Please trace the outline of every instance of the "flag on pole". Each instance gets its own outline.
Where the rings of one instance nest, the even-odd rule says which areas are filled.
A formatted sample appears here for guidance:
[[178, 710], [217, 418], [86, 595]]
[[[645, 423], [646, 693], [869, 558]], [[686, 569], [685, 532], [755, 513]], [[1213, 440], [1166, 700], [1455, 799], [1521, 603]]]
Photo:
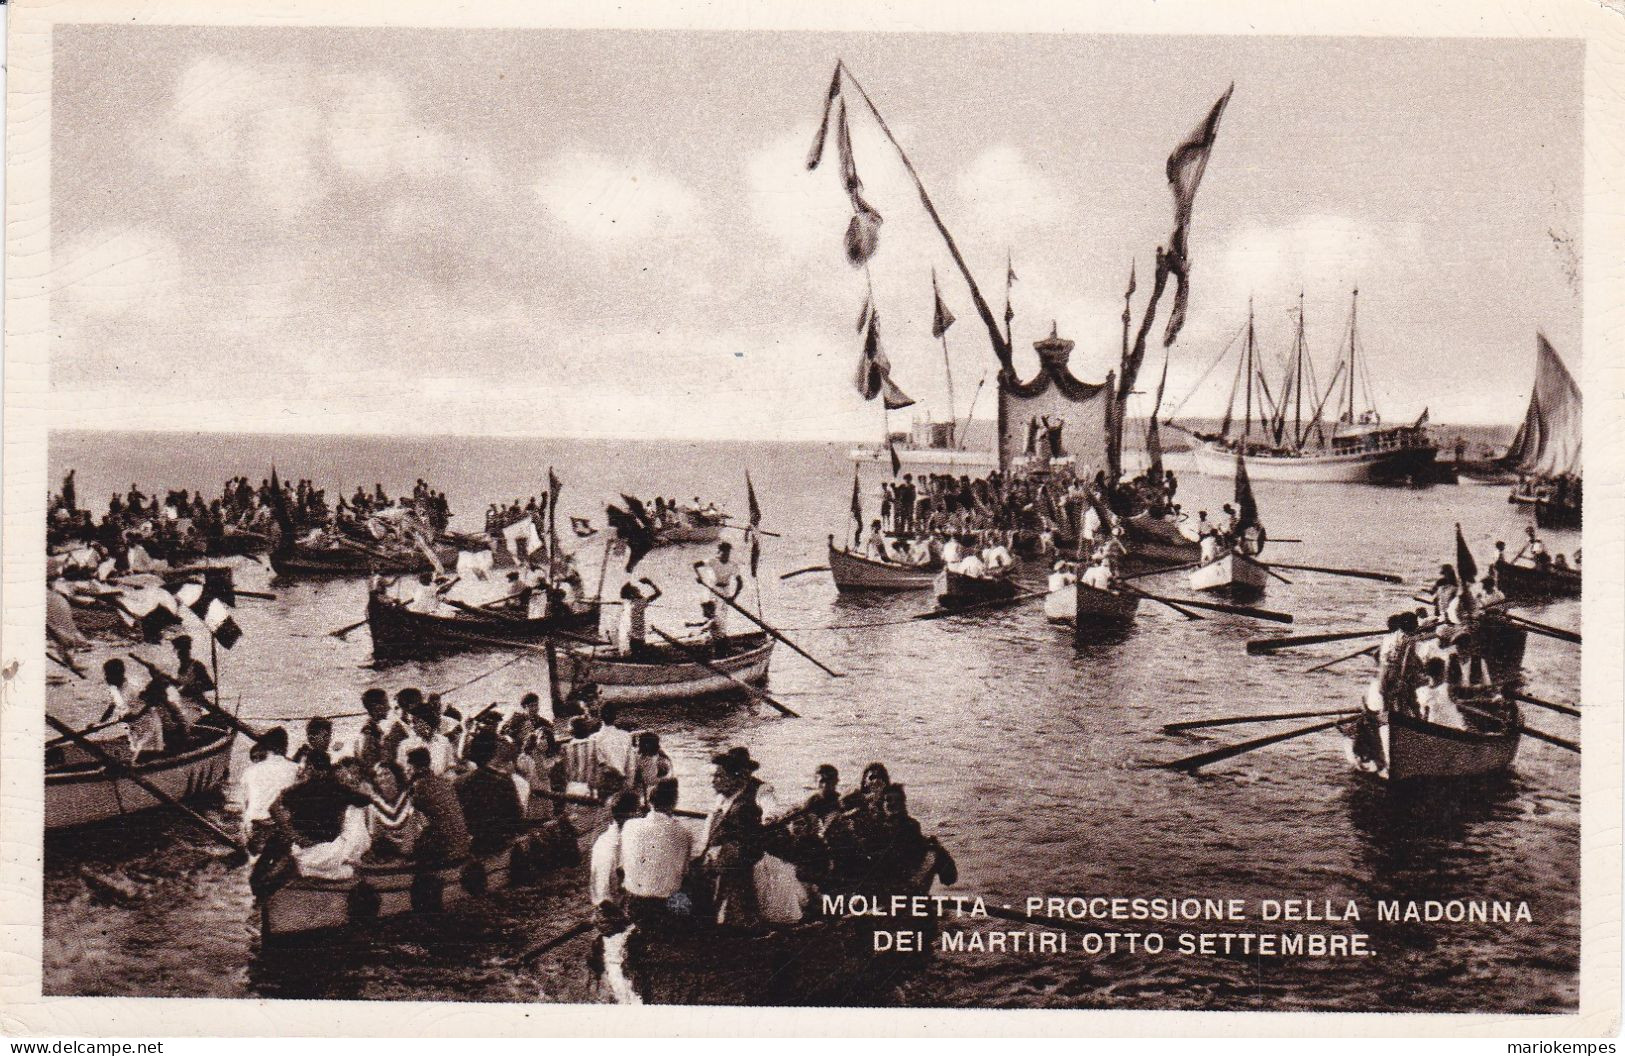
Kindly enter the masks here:
[[861, 308], [856, 327], [858, 333], [864, 333], [867, 327], [871, 311], [872, 296], [867, 292]]
[[934, 267], [931, 271], [934, 301], [934, 309], [932, 331], [932, 336], [938, 338], [942, 337], [955, 321], [955, 317], [946, 306], [941, 298]]
[[806, 162], [806, 166], [809, 171], [816, 169], [822, 160], [825, 146], [832, 107], [841, 92], [841, 65], [837, 62], [823, 106], [820, 124]]
[[1238, 449], [1236, 455], [1235, 480], [1235, 494], [1238, 516], [1238, 526], [1241, 532], [1258, 524], [1258, 512], [1256, 502], [1251, 488], [1243, 453]]
[[596, 534], [597, 530], [592, 527], [588, 518], [571, 517], [570, 520], [572, 530], [579, 538], [586, 538]]
[[1413, 428], [1420, 428], [1428, 424], [1430, 413], [1430, 408], [1425, 408], [1413, 425]]
[[761, 521], [761, 512], [748, 468], [746, 474], [748, 514], [748, 528], [746, 532], [750, 543], [750, 565], [752, 577], [756, 577], [760, 558], [760, 545], [759, 528]]
[[221, 647], [230, 650], [242, 637], [242, 631], [235, 622], [232, 601], [206, 580], [204, 583], [186, 582], [172, 589], [177, 601], [188, 608], [207, 628]]
[[1164, 347], [1172, 344], [1184, 324], [1188, 300], [1189, 261], [1187, 239], [1193, 202], [1215, 142], [1219, 122], [1233, 92], [1233, 83], [1214, 105], [1207, 118], [1171, 153], [1166, 166], [1166, 174], [1175, 202], [1175, 223], [1165, 260], [1169, 272], [1176, 280], [1175, 298], [1164, 336]]
[[1014, 317], [1011, 295], [1013, 284], [1018, 278], [1013, 269], [1013, 260], [1007, 251], [1007, 280], [1005, 320], [1007, 331]]
[[900, 389], [890, 378], [891, 364], [881, 345], [878, 328], [878, 312], [871, 310], [863, 348], [855, 380], [857, 389], [866, 401], [881, 396], [887, 410], [899, 410], [913, 405], [915, 401]]
[[645, 521], [639, 519], [635, 514], [623, 510], [612, 504], [606, 506], [606, 518], [615, 535], [626, 548], [627, 556], [625, 571], [630, 574], [639, 562], [654, 546], [653, 534]]
[[848, 193], [854, 212], [845, 236], [845, 246], [848, 262], [854, 267], [861, 267], [869, 261], [878, 247], [878, 237], [883, 218], [862, 197], [863, 185], [856, 171], [845, 104], [842, 99], [837, 112], [837, 146], [841, 164], [843, 183]]
[[901, 461], [894, 444], [888, 439], [888, 445], [893, 478], [897, 477], [900, 473], [901, 469]]
[[1477, 565], [1465, 540], [1462, 532], [1461, 525], [1456, 523], [1456, 562], [1458, 578], [1463, 588], [1473, 584], [1477, 578]]
[[854, 549], [861, 544], [861, 534], [863, 526], [863, 512], [862, 508], [858, 468], [855, 464], [850, 508], [855, 525], [853, 539]]

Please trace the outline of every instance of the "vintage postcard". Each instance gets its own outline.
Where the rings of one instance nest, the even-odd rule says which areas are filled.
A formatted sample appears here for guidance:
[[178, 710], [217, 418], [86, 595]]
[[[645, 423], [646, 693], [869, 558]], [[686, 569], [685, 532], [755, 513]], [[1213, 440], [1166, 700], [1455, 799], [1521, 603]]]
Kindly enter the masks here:
[[1618, 1030], [1620, 975], [1621, 347], [1622, 14], [1611, 4], [1475, 5], [1065, 5], [472, 5], [155, 2], [14, 4], [8, 33], [1, 1030], [15, 1034], [755, 1033], [775, 1033], [1600, 1035]]

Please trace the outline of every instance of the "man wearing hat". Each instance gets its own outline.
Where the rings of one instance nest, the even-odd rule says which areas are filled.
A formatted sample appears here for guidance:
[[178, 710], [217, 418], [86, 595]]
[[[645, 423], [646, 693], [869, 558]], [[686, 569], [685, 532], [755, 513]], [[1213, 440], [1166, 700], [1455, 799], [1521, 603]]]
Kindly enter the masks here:
[[707, 819], [700, 854], [718, 924], [751, 927], [759, 922], [753, 875], [754, 866], [762, 857], [762, 810], [756, 799], [762, 783], [753, 776], [759, 765], [744, 747], [736, 747], [713, 757], [712, 787], [717, 793], [717, 802]]

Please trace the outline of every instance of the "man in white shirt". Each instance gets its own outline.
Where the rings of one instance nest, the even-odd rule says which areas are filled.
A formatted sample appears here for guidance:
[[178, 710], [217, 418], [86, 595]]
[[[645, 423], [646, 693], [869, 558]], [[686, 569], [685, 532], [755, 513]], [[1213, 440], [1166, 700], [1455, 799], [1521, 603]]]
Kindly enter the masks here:
[[614, 906], [619, 906], [623, 893], [622, 866], [622, 847], [623, 825], [638, 814], [639, 804], [636, 795], [629, 793], [620, 793], [611, 804], [611, 823], [594, 843], [590, 855], [590, 895], [592, 906], [597, 907], [607, 902]]
[[[724, 541], [718, 544], [716, 557], [707, 562], [695, 562], [698, 581], [730, 600], [737, 599], [743, 588], [743, 577], [741, 566], [731, 560], [731, 543]], [[727, 631], [726, 605], [719, 605], [717, 617], [719, 633], [725, 636]], [[708, 591], [703, 597], [711, 598]]]
[[964, 551], [957, 537], [950, 536], [944, 544], [942, 550], [942, 557], [945, 565], [951, 568], [958, 564], [964, 557]]
[[133, 707], [127, 698], [126, 668], [122, 659], [112, 658], [103, 664], [104, 678], [108, 688], [109, 703], [101, 718], [100, 723], [123, 720], [123, 730], [109, 726], [109, 732], [102, 737], [92, 737], [93, 740], [115, 739], [121, 735], [127, 737], [131, 762], [136, 762], [143, 753], [163, 752], [164, 746], [162, 719], [157, 709], [139, 701]]
[[1449, 687], [1445, 680], [1447, 667], [1443, 658], [1435, 657], [1428, 660], [1425, 668], [1427, 681], [1416, 689], [1416, 703], [1419, 717], [1429, 723], [1461, 729], [1465, 727], [1465, 723], [1451, 696]]
[[983, 578], [987, 568], [978, 553], [972, 552], [961, 560], [954, 570], [962, 575], [973, 578]]
[[243, 803], [241, 819], [244, 837], [252, 852], [262, 847], [272, 828], [271, 810], [280, 795], [298, 779], [300, 766], [287, 758], [288, 738], [286, 729], [279, 726], [267, 732], [250, 752], [251, 763], [239, 778]]
[[658, 782], [649, 794], [650, 814], [627, 821], [621, 831], [620, 859], [628, 910], [634, 921], [640, 922], [671, 909], [670, 899], [681, 890], [694, 849], [693, 835], [673, 814], [678, 796], [678, 782], [669, 778]]
[[404, 758], [413, 748], [422, 747], [428, 751], [430, 758], [429, 771], [437, 776], [444, 776], [456, 766], [458, 754], [455, 746], [448, 737], [435, 728], [433, 717], [425, 708], [411, 716], [413, 735], [404, 742], [399, 750], [400, 757]]
[[[633, 740], [631, 731], [618, 725], [618, 708], [614, 702], [605, 702], [600, 709], [601, 728], [591, 736], [601, 781], [609, 787], [616, 788], [625, 787], [626, 779], [631, 770], [631, 761], [633, 753]], [[607, 772], [613, 772], [613, 778]]]

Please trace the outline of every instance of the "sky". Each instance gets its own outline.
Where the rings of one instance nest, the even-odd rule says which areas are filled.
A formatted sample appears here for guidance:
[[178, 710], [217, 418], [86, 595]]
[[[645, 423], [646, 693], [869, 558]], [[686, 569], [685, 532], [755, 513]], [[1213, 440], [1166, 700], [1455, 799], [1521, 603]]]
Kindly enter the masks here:
[[[878, 437], [883, 412], [854, 391], [859, 309], [871, 287], [895, 381], [919, 403], [891, 417], [946, 416], [950, 368], [961, 418], [985, 376], [975, 415], [991, 416], [994, 358], [967, 291], [892, 150], [866, 112], [852, 111], [854, 151], [867, 198], [886, 220], [868, 273], [846, 264], [840, 243], [850, 211], [833, 158], [812, 173], [804, 165], [837, 56], [866, 87], [919, 172], [997, 313], [1011, 259], [1018, 369], [1037, 369], [1030, 345], [1052, 328], [1076, 342], [1072, 371], [1094, 381], [1116, 366], [1128, 269], [1139, 268], [1138, 318], [1155, 249], [1172, 229], [1164, 161], [1232, 82], [1236, 86], [1195, 206], [1189, 322], [1170, 353], [1168, 400], [1192, 416], [1219, 412], [1230, 388], [1226, 369], [1195, 383], [1254, 309], [1260, 352], [1273, 365], [1289, 351], [1301, 290], [1310, 351], [1328, 377], [1358, 285], [1360, 342], [1384, 417], [1481, 424], [1519, 420], [1532, 383], [1537, 330], [1577, 369], [1581, 352], [1582, 52], [1578, 42], [1351, 38], [762, 33], [59, 26], [52, 94], [51, 410], [53, 427], [817, 440]], [[944, 348], [930, 336], [932, 269], [958, 322]], [[1154, 352], [1140, 380], [1150, 390], [1162, 359]]]

